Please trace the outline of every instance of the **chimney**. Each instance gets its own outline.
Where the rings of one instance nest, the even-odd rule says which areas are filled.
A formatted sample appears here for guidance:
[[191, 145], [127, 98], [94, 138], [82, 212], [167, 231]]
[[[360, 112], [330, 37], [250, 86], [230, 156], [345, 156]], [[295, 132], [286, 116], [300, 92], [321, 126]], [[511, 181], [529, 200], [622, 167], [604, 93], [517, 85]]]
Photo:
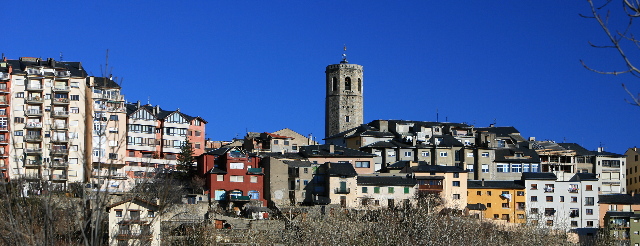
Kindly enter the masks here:
[[379, 127], [381, 132], [386, 132], [390, 131], [388, 129], [388, 121], [384, 120], [380, 120], [379, 123]]
[[154, 114], [158, 115], [156, 114], [158, 114], [160, 109], [159, 106], [160, 105], [156, 105], [154, 108]]
[[534, 137], [529, 137], [529, 141], [536, 141], [536, 138]]
[[335, 152], [335, 146], [332, 144], [330, 144], [329, 147], [329, 153], [332, 154]]
[[604, 151], [604, 147], [598, 147], [597, 152], [603, 152]]
[[482, 178], [481, 181], [481, 186], [484, 187], [484, 178]]
[[419, 162], [415, 161], [410, 161], [409, 164], [410, 167], [415, 167], [419, 165]]
[[141, 104], [140, 106], [140, 101], [138, 100], [136, 104], [137, 108], [140, 108]]

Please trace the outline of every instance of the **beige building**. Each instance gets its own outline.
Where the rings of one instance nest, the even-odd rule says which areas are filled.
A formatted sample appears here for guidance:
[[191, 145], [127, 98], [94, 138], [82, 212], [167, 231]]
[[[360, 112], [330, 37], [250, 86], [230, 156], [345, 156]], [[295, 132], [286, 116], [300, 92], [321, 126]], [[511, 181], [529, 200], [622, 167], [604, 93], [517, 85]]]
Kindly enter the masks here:
[[85, 136], [88, 128], [85, 123], [85, 118], [91, 118], [86, 114], [91, 111], [86, 109], [86, 79], [87, 75], [80, 62], [58, 62], [50, 58], [46, 60], [35, 58], [23, 57], [18, 60], [7, 61], [13, 68], [11, 82], [12, 86], [10, 102], [12, 110], [9, 125], [11, 130], [10, 159], [10, 175], [14, 178], [22, 178], [29, 181], [45, 181], [55, 186], [63, 188], [71, 182], [84, 182], [87, 176], [85, 166], [87, 153]]
[[405, 175], [401, 174], [387, 174], [367, 175], [359, 175], [357, 181], [358, 186], [357, 193], [360, 208], [372, 208], [385, 207], [389, 208], [400, 207], [405, 207], [414, 205], [416, 196], [416, 180]]
[[638, 166], [640, 166], [640, 153], [636, 147], [630, 148], [625, 152], [627, 165], [626, 164], [627, 171], [626, 169], [626, 174], [627, 194], [640, 194], [640, 173], [638, 170]]
[[158, 205], [153, 203], [136, 197], [113, 204], [107, 207], [108, 217], [109, 245], [113, 246], [126, 245], [146, 245], [155, 246], [160, 245], [160, 232], [161, 226], [160, 220], [161, 216]]

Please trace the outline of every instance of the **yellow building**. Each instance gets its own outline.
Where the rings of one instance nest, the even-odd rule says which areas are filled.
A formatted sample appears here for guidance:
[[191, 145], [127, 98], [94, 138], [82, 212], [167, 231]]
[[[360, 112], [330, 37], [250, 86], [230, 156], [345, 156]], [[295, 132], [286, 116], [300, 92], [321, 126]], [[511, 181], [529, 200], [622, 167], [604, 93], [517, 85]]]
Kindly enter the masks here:
[[526, 223], [525, 206], [526, 199], [525, 192], [525, 187], [520, 180], [504, 181], [486, 181], [470, 180], [467, 182], [468, 200], [468, 204], [473, 205], [481, 204], [486, 206], [486, 210], [482, 212], [482, 216], [487, 219], [500, 220], [515, 223]]
[[[626, 157], [627, 167], [626, 173], [627, 191], [628, 194], [640, 194], [640, 172], [638, 166], [640, 166], [640, 152], [635, 146], [634, 148], [630, 148], [625, 152]], [[601, 215], [604, 216], [604, 214]]]

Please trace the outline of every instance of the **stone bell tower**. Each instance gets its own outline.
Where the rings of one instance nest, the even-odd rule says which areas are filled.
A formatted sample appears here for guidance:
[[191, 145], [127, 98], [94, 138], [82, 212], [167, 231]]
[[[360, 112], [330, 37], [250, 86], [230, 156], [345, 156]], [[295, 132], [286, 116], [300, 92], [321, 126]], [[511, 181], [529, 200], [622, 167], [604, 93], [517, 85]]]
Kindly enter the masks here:
[[338, 64], [333, 64], [326, 67], [326, 94], [325, 137], [328, 137], [363, 124], [363, 66], [355, 64], [349, 64], [347, 60], [346, 54], [343, 54], [343, 60]]

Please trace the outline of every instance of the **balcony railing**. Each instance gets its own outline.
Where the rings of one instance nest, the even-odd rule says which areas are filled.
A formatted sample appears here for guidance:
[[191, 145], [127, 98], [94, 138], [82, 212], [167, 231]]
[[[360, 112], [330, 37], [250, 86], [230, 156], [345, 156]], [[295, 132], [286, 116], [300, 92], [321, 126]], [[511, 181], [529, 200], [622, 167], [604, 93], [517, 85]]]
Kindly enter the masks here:
[[567, 190], [571, 193], [578, 193], [578, 190], [580, 189], [576, 188], [570, 188]]
[[52, 137], [51, 140], [51, 142], [60, 143], [66, 143], [70, 140], [68, 138], [64, 137]]
[[0, 132], [5, 132], [9, 130], [8, 126], [4, 125], [5, 126], [0, 126]]
[[552, 193], [554, 192], [554, 188], [552, 187], [545, 187], [544, 190], [545, 193]]
[[0, 99], [0, 106], [7, 106], [9, 103], [6, 99]]
[[443, 185], [420, 185], [418, 186], [419, 190], [443, 190]]
[[51, 180], [56, 180], [60, 181], [67, 180], [67, 175], [63, 174], [52, 174], [51, 176]]
[[0, 145], [4, 145], [9, 144], [9, 139], [5, 138], [0, 138]]
[[109, 178], [114, 179], [126, 179], [129, 177], [124, 173], [111, 173], [109, 176]]
[[124, 95], [114, 95], [102, 94], [94, 93], [93, 95], [93, 99], [98, 99], [114, 101], [124, 101]]
[[54, 130], [64, 130], [68, 129], [68, 125], [67, 124], [59, 123], [55, 123], [51, 125], [51, 129]]
[[66, 92], [70, 91], [70, 87], [68, 86], [55, 86], [51, 89], [55, 92], [61, 92], [68, 91]]
[[25, 111], [25, 114], [28, 116], [42, 116], [43, 114], [41, 110], [37, 109], [29, 109]]
[[42, 85], [34, 84], [33, 85], [29, 85], [24, 88], [28, 91], [42, 91], [43, 89]]
[[58, 77], [70, 77], [71, 73], [70, 71], [55, 71], [55, 76]]
[[42, 122], [27, 122], [25, 126], [25, 128], [30, 129], [37, 129], [42, 128], [43, 124]]
[[230, 201], [250, 201], [250, 196], [237, 196], [231, 195], [230, 197]]
[[44, 100], [43, 98], [39, 97], [28, 97], [24, 99], [27, 104], [42, 104]]
[[22, 176], [24, 179], [28, 179], [32, 180], [36, 179], [40, 179], [41, 177], [39, 173], [25, 173], [27, 174], [23, 174]]
[[51, 152], [51, 154], [58, 155], [67, 155], [69, 151], [68, 149], [52, 149]]
[[248, 168], [247, 173], [250, 174], [263, 174], [263, 172], [262, 168]]
[[350, 188], [335, 188], [334, 191], [335, 194], [349, 194], [350, 192]]
[[26, 150], [25, 148], [25, 153], [28, 154], [42, 154], [42, 149], [40, 148], [27, 148]]
[[26, 160], [25, 162], [25, 166], [41, 166], [42, 164], [42, 162], [41, 161], [33, 160]]
[[69, 111], [53, 111], [52, 113], [52, 117], [68, 117], [69, 115]]
[[148, 237], [152, 236], [152, 234], [151, 230], [119, 230], [117, 234], [118, 237]]
[[30, 142], [38, 142], [42, 141], [42, 136], [40, 135], [26, 135], [24, 139], [25, 141]]
[[69, 166], [69, 163], [64, 161], [52, 161], [51, 163], [51, 167], [54, 168], [65, 168]]
[[69, 98], [53, 98], [53, 104], [69, 104], [70, 102]]
[[0, 73], [0, 80], [9, 80], [10, 78], [10, 74], [8, 73]]

